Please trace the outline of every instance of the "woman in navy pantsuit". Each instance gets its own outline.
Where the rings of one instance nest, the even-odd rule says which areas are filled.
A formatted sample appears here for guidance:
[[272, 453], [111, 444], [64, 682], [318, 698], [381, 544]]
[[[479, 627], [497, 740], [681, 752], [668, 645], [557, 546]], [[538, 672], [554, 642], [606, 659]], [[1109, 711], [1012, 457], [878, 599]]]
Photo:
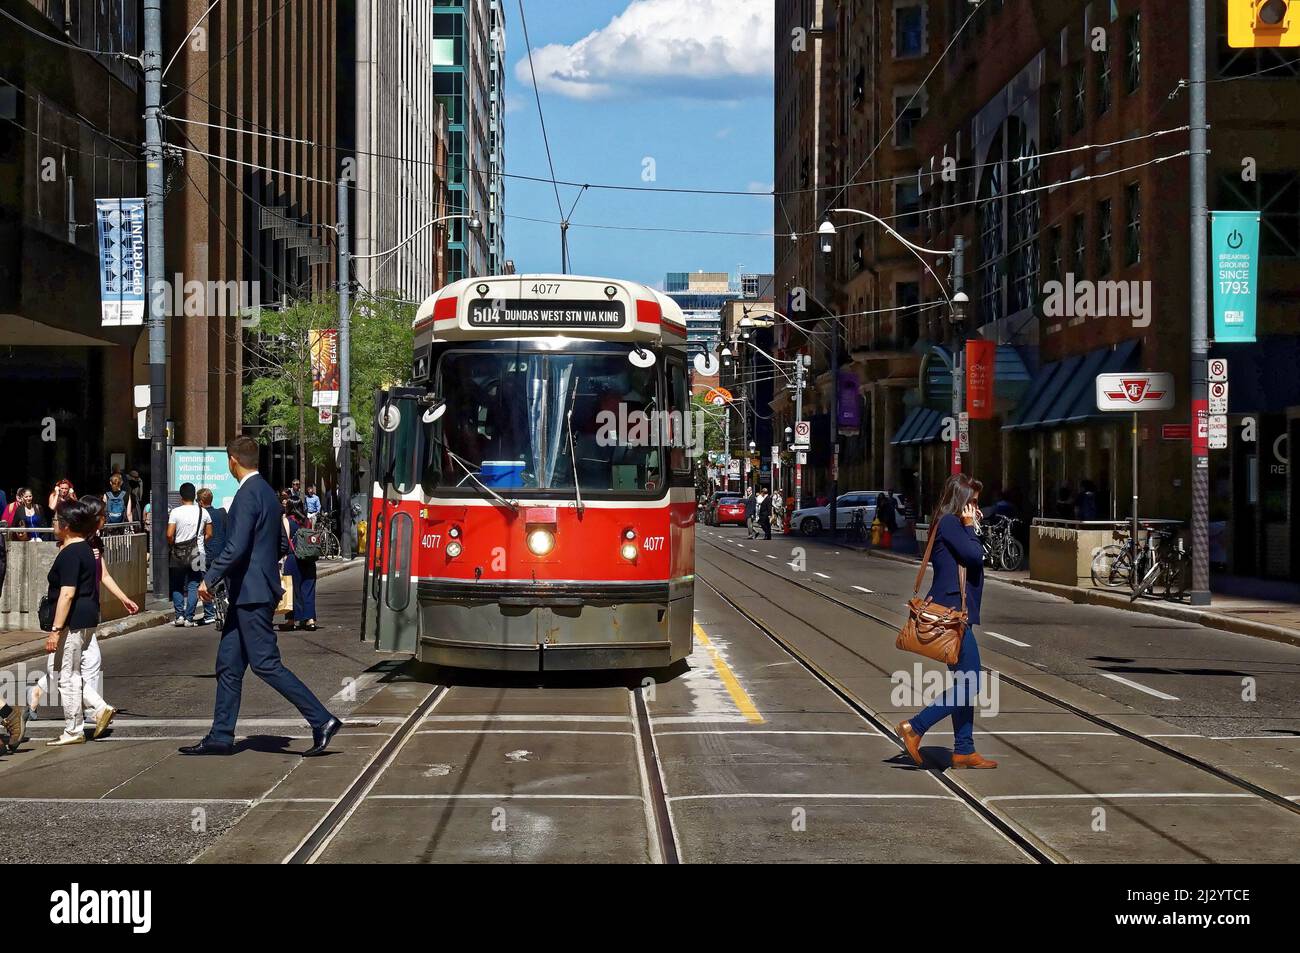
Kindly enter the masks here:
[[287, 533], [290, 545], [290, 554], [286, 556], [284, 573], [293, 579], [293, 612], [280, 627], [283, 632], [296, 628], [311, 631], [317, 631], [315, 596], [317, 573], [316, 560], [298, 559], [293, 551], [295, 537], [298, 530], [307, 527], [308, 522], [303, 501], [288, 500], [286, 506]]
[[925, 763], [919, 747], [922, 736], [939, 721], [951, 715], [955, 739], [952, 768], [997, 768], [997, 762], [976, 753], [973, 739], [974, 705], [978, 694], [981, 665], [974, 627], [979, 623], [983, 580], [983, 551], [976, 530], [980, 516], [979, 499], [983, 484], [964, 474], [955, 474], [949, 477], [930, 525], [930, 532], [936, 534], [931, 559], [934, 570], [932, 586], [928, 594], [935, 604], [953, 608], [961, 607], [959, 567], [966, 569], [966, 602], [969, 624], [963, 636], [957, 663], [948, 667], [954, 676], [952, 684], [942, 696], [912, 719], [897, 726], [897, 732], [912, 760], [920, 767]]

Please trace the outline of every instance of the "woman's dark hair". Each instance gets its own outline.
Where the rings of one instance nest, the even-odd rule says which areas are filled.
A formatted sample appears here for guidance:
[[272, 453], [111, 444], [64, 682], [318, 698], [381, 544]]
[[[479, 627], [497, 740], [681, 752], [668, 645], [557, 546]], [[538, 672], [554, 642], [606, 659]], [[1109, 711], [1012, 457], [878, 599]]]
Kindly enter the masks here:
[[286, 500], [286, 515], [301, 524], [305, 524], [307, 520], [307, 516], [304, 502], [293, 500]]
[[932, 523], [936, 525], [942, 516], [951, 514], [961, 518], [967, 504], [980, 495], [983, 489], [983, 484], [963, 473], [951, 475], [946, 482], [939, 502], [934, 512]]
[[56, 510], [56, 518], [77, 536], [88, 537], [96, 532], [103, 504], [92, 497], [73, 501], [69, 500], [60, 503]]

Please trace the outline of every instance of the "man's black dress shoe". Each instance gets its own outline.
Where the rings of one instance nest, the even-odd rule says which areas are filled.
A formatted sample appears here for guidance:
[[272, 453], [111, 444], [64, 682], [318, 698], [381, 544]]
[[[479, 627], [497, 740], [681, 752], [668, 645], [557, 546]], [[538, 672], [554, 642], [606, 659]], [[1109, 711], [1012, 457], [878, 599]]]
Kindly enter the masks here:
[[206, 737], [195, 744], [178, 748], [180, 754], [194, 756], [229, 755], [233, 754], [233, 745], [215, 741]]
[[324, 753], [330, 741], [343, 725], [338, 718], [331, 716], [330, 720], [319, 729], [313, 729], [313, 746], [304, 753], [303, 757], [317, 756]]

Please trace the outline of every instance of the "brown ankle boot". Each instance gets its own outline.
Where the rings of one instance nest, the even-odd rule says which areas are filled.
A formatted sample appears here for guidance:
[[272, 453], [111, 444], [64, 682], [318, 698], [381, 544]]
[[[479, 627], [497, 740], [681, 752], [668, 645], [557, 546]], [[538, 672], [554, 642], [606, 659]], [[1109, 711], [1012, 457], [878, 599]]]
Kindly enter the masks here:
[[951, 768], [958, 769], [995, 769], [998, 765], [997, 761], [985, 758], [976, 752], [967, 755], [959, 754], [953, 754]]
[[915, 732], [909, 722], [904, 721], [896, 727], [896, 732], [903, 744], [906, 751], [917, 766], [924, 766], [924, 759], [920, 750], [921, 736]]

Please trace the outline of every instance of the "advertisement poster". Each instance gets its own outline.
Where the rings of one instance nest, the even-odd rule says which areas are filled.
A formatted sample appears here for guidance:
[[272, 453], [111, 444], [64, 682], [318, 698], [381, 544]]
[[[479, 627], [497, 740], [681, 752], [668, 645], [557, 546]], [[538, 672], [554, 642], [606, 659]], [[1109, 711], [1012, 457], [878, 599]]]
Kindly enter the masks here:
[[96, 216], [98, 233], [101, 305], [101, 327], [143, 326], [145, 313], [146, 256], [145, 229], [145, 200], [141, 198], [96, 199]]
[[312, 368], [312, 407], [336, 407], [339, 402], [339, 370], [337, 332], [334, 328], [309, 331], [309, 344]]
[[1232, 212], [1214, 211], [1212, 215], [1212, 233], [1211, 280], [1212, 286], [1214, 339], [1216, 343], [1248, 343], [1256, 341], [1256, 293], [1260, 216], [1259, 212]]
[[988, 340], [971, 340], [966, 343], [966, 411], [972, 420], [987, 420], [993, 417], [996, 350], [996, 342]]
[[231, 502], [238, 489], [238, 480], [229, 472], [228, 457], [225, 447], [174, 447], [169, 468], [169, 489], [174, 493], [186, 482], [194, 484], [196, 491], [206, 487], [213, 492], [213, 506], [229, 510]]

